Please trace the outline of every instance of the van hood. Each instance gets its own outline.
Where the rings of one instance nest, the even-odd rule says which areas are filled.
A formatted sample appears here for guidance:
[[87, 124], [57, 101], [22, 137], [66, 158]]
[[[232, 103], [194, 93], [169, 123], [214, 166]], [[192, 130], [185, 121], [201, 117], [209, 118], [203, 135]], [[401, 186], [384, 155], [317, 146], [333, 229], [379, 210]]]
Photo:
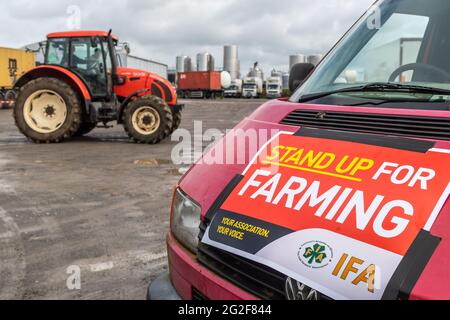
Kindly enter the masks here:
[[[411, 116], [411, 110], [401, 110], [354, 107], [342, 107], [323, 105], [315, 105], [292, 103], [281, 99], [268, 102], [262, 106], [237, 126], [234, 131], [227, 134], [223, 141], [227, 141], [236, 135], [237, 130], [255, 130], [260, 133], [257, 140], [261, 145], [280, 131], [292, 134], [298, 132], [301, 127], [296, 125], [287, 125], [285, 120], [294, 112], [300, 110], [316, 113], [319, 118], [325, 113], [342, 113], [383, 115], [394, 116]], [[202, 219], [206, 221], [208, 212], [224, 190], [237, 175], [241, 175], [255, 155], [257, 150], [248, 150], [244, 161], [232, 164], [210, 164], [216, 155], [221, 152], [226, 153], [234, 150], [234, 146], [219, 142], [208, 153], [204, 155], [203, 160], [191, 167], [181, 180], [179, 184], [180, 188], [202, 206]], [[425, 258], [428, 252], [430, 256], [420, 271], [414, 270], [419, 275], [409, 283], [411, 288], [401, 288], [409, 299], [450, 299], [450, 279], [446, 263], [450, 258], [450, 202], [447, 198], [443, 204], [440, 213], [429, 231], [433, 238], [438, 240], [438, 245], [432, 250], [425, 250]], [[450, 121], [450, 115], [444, 111], [413, 110], [415, 117], [424, 117], [439, 118]], [[432, 141], [436, 149], [450, 150], [450, 142], [442, 140], [429, 140]], [[414, 269], [414, 265], [406, 267]]]

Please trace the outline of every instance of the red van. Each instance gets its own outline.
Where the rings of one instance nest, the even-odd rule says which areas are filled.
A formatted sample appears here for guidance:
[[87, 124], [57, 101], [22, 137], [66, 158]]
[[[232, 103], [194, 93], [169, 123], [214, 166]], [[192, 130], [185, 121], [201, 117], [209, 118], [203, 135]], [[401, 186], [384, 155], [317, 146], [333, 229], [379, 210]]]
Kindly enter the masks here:
[[[290, 85], [294, 92], [290, 99], [267, 102], [242, 122], [185, 174], [176, 189], [171, 214], [171, 229], [167, 238], [170, 273], [160, 277], [149, 286], [149, 299], [288, 299], [292, 300], [341, 299], [450, 299], [450, 200], [450, 61], [450, 2], [446, 0], [383, 0], [377, 2], [351, 29], [316, 68], [308, 64], [295, 65], [291, 71]], [[211, 161], [221, 151], [249, 154], [246, 160], [222, 163]], [[258, 148], [250, 150], [247, 143], [239, 145], [229, 143], [250, 131], [258, 132]]]

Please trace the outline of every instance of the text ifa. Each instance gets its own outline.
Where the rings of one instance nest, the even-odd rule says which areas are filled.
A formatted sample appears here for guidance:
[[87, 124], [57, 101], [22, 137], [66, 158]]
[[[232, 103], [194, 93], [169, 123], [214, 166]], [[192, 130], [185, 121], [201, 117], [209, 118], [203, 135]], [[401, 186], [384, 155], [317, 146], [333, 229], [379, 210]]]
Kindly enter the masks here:
[[[365, 231], [373, 220], [372, 227], [374, 232], [382, 238], [393, 238], [399, 236], [405, 231], [414, 215], [414, 207], [410, 202], [403, 200], [397, 200], [387, 201], [385, 196], [378, 195], [368, 200], [363, 191], [337, 185], [327, 189], [321, 186], [321, 181], [308, 181], [302, 177], [291, 175], [285, 177], [280, 173], [273, 174], [269, 171], [263, 170], [256, 170], [239, 192], [239, 196], [248, 197], [254, 200], [261, 198], [267, 203], [280, 206], [300, 212], [304, 208], [308, 206], [316, 210], [314, 215], [343, 225], [351, 215], [355, 215], [357, 229]], [[428, 189], [428, 183], [436, 176], [435, 171], [425, 168], [415, 169], [409, 166], [402, 166], [392, 163], [384, 163], [375, 174], [372, 179], [376, 181], [388, 176], [394, 185], [406, 185], [411, 188]]]
[[333, 270], [332, 275], [346, 281], [350, 278], [352, 285], [357, 286], [363, 283], [367, 288], [370, 293], [374, 293], [375, 289], [375, 279], [376, 266], [372, 264], [368, 266], [364, 266], [365, 262], [364, 260], [354, 257], [350, 256], [347, 254], [343, 254], [339, 261]]

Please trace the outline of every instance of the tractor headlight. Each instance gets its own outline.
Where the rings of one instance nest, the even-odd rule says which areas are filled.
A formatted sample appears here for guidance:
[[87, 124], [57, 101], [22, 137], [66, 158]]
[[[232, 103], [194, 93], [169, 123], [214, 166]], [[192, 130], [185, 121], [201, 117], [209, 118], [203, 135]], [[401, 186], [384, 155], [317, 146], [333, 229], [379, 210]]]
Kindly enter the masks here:
[[177, 189], [175, 193], [172, 208], [172, 214], [171, 229], [177, 240], [185, 246], [191, 251], [197, 253], [199, 229], [201, 221], [201, 207], [198, 205], [179, 189]]

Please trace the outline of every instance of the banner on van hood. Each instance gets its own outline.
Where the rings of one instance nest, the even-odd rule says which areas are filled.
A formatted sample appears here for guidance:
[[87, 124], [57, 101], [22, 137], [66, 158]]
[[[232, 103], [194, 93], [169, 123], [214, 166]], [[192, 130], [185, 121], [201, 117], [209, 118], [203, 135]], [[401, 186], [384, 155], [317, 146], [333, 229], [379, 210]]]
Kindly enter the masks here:
[[238, 184], [215, 212], [201, 242], [268, 266], [334, 299], [381, 299], [388, 283], [420, 231], [431, 229], [450, 193], [450, 151], [437, 149], [415, 150], [386, 146], [295, 135], [283, 132], [276, 136], [260, 150], [255, 158], [244, 171]]

